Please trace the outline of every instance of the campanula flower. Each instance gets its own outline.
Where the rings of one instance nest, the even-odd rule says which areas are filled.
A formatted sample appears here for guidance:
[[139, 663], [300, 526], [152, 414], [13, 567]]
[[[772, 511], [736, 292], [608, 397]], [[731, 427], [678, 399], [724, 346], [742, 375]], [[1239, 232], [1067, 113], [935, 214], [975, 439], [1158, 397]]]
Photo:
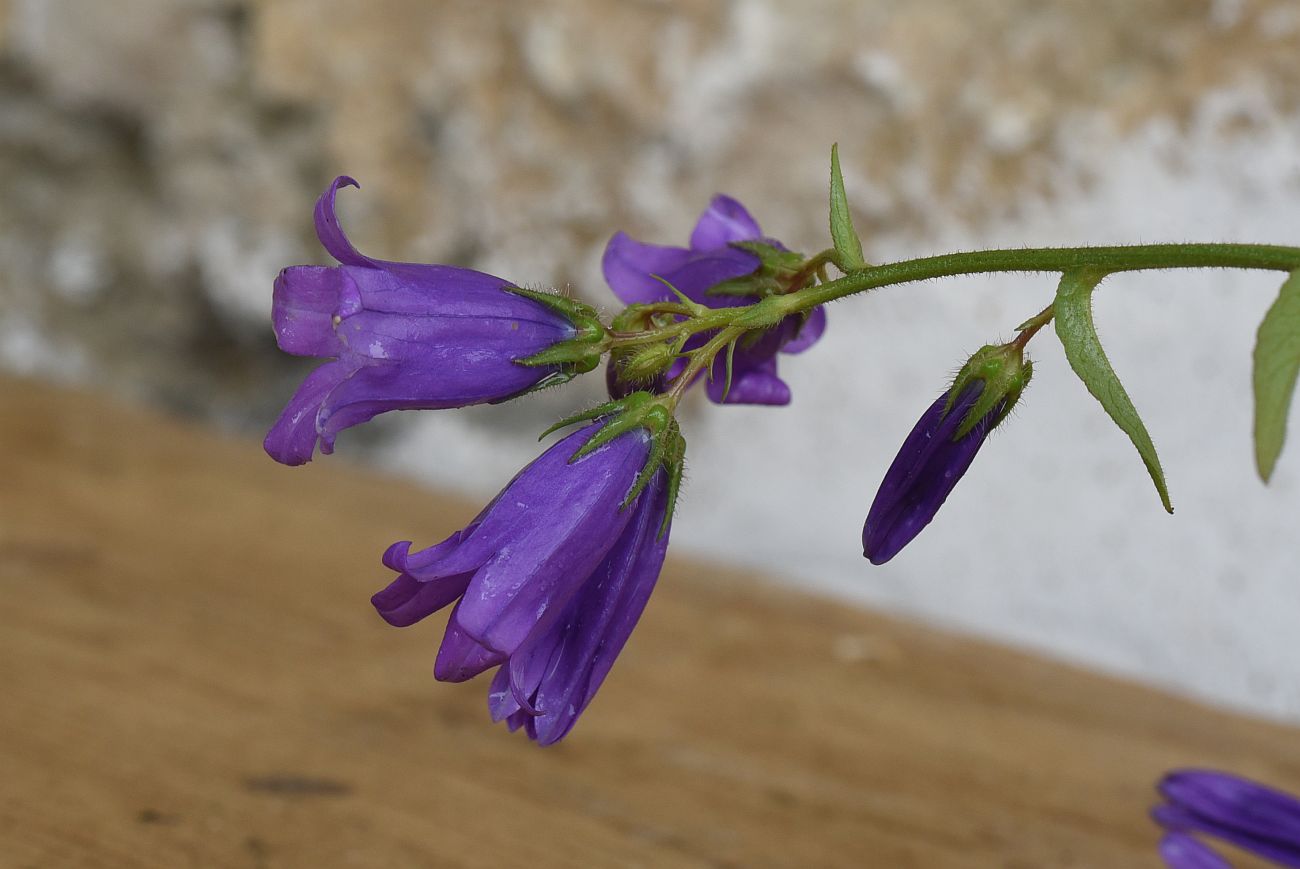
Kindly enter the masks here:
[[[672, 474], [660, 464], [654, 446], [656, 434], [642, 427], [625, 430], [583, 454], [589, 443], [614, 422], [604, 417], [561, 440], [523, 470], [467, 527], [429, 549], [411, 553], [409, 541], [396, 543], [384, 554], [384, 564], [399, 574], [390, 585], [373, 596], [372, 602], [383, 619], [396, 626], [406, 626], [454, 603], [434, 668], [435, 679], [458, 683], [498, 666], [489, 691], [489, 707], [493, 721], [505, 720], [512, 731], [521, 727], [537, 743], [548, 746], [566, 735], [592, 699], [637, 622], [659, 575], [668, 542], [669, 511], [675, 488]], [[633, 487], [648, 479], [638, 493]]]
[[[764, 259], [754, 250], [736, 244], [754, 241], [778, 257], [783, 253], [800, 262], [778, 241], [764, 237], [758, 223], [738, 201], [718, 194], [699, 218], [687, 247], [660, 246], [637, 241], [620, 231], [608, 243], [601, 263], [609, 288], [627, 305], [671, 301], [676, 298], [664, 281], [695, 302], [717, 308], [750, 304], [760, 299], [760, 282], [766, 280]], [[725, 353], [715, 361], [706, 391], [714, 403], [783, 405], [790, 403], [790, 389], [777, 373], [777, 353], [800, 353], [817, 342], [826, 328], [826, 313], [820, 306], [807, 315], [791, 316], [770, 330], [738, 344], [734, 353], [730, 390], [726, 389]], [[685, 349], [694, 349], [707, 339], [698, 335]], [[681, 371], [681, 363], [667, 373], [669, 379]], [[752, 293], [746, 293], [745, 280], [753, 278]], [[611, 394], [618, 395], [621, 388], [611, 381]], [[727, 286], [735, 292], [718, 293]]]
[[1168, 832], [1160, 846], [1161, 856], [1170, 869], [1230, 869], [1231, 864], [1191, 834], [1200, 834], [1229, 843], [1280, 866], [1300, 867], [1300, 799], [1241, 777], [1217, 771], [1188, 769], [1168, 773], [1157, 786], [1166, 802], [1152, 809], [1152, 817]]
[[[344, 175], [332, 182], [315, 205], [315, 226], [320, 243], [341, 265], [333, 267], [295, 266], [284, 269], [274, 283], [273, 326], [279, 347], [290, 354], [329, 358], [304, 380], [265, 439], [265, 450], [278, 461], [295, 466], [310, 461], [317, 444], [328, 455], [338, 432], [389, 410], [449, 408], [504, 400], [596, 365], [600, 355], [554, 353], [555, 348], [579, 349], [598, 336], [600, 328], [591, 309], [570, 300], [513, 287], [508, 281], [466, 268], [382, 261], [359, 254], [343, 233], [334, 211], [337, 189], [357, 183]], [[520, 364], [548, 350], [559, 359], [551, 364]]]

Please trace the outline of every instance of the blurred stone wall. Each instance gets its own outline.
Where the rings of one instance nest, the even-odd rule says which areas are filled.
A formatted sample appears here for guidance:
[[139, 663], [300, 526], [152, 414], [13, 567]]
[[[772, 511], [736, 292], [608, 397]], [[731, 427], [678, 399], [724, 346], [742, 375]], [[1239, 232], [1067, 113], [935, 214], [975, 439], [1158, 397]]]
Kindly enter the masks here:
[[[680, 242], [712, 192], [739, 196], [772, 234], [805, 251], [824, 247], [828, 147], [838, 140], [856, 221], [874, 261], [969, 247], [1200, 239], [1294, 242], [1300, 198], [1300, 4], [1292, 0], [742, 0], [0, 0], [0, 368], [105, 388], [252, 433], [264, 430], [309, 364], [276, 352], [268, 324], [271, 280], [283, 265], [325, 261], [311, 232], [311, 203], [335, 174], [353, 174], [363, 186], [340, 197], [344, 223], [361, 249], [380, 257], [473, 266], [530, 286], [562, 287], [608, 307], [598, 255], [615, 228], [652, 241]], [[1104, 337], [1162, 452], [1180, 516], [1165, 518], [1130, 447], [1073, 379], [1050, 338], [1036, 340], [1037, 374], [1026, 400], [916, 547], [882, 570], [868, 570], [856, 547], [863, 513], [899, 441], [963, 355], [1041, 308], [1051, 283], [1007, 278], [929, 283], [834, 307], [827, 337], [814, 352], [782, 364], [796, 394], [791, 410], [687, 407], [693, 477], [675, 527], [675, 548], [705, 550], [860, 600], [1028, 644], [1230, 702], [1300, 719], [1300, 651], [1295, 647], [1294, 518], [1300, 507], [1300, 449], [1292, 444], [1269, 491], [1254, 482], [1249, 462], [1248, 342], [1277, 284], [1272, 277], [1220, 273], [1110, 280], [1097, 302]], [[598, 377], [515, 404], [454, 414], [391, 414], [340, 439], [340, 452], [489, 494], [535, 449], [530, 433], [599, 393]], [[828, 654], [870, 642], [828, 637]]]
[[1267, 84], [1270, 97], [1289, 110], [1300, 92], [1300, 13], [1290, 0], [1209, 3], [1198, 0], [820, 0], [816, 2], [405, 0], [3, 0], [0, 11], [0, 365], [141, 394], [187, 412], [262, 425], [301, 368], [273, 352], [267, 328], [270, 280], [282, 265], [320, 259], [310, 232], [309, 205], [329, 178], [345, 171], [362, 181], [363, 192], [346, 194], [347, 223], [363, 248], [388, 257], [458, 263], [533, 284], [567, 287], [601, 302], [597, 255], [614, 227], [666, 240], [679, 236], [712, 190], [732, 191], [795, 243], [820, 244], [827, 144], [839, 139], [860, 227], [867, 238], [926, 234], [936, 217], [976, 222], [1014, 207], [1028, 191], [1052, 192], [1062, 170], [1054, 158], [1070, 109], [1100, 110], [1122, 128], [1156, 115], [1182, 119], [1204, 92], [1249, 77]]

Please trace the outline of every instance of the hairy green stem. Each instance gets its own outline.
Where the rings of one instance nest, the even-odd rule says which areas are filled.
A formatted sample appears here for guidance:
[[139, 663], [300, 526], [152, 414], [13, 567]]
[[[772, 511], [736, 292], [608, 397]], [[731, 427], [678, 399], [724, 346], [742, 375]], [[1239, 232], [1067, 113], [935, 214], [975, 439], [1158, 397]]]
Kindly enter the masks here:
[[1112, 272], [1181, 268], [1236, 268], [1293, 271], [1300, 267], [1300, 248], [1283, 246], [1244, 244], [1162, 244], [1127, 246], [990, 250], [948, 254], [885, 264], [869, 268], [783, 298], [789, 313], [801, 311], [854, 294], [889, 285], [956, 275], [999, 272], [1067, 272], [1086, 268]]
[[[748, 306], [713, 309], [657, 330], [614, 336], [608, 341], [611, 347], [627, 347], [657, 342], [730, 327], [743, 331], [772, 327], [786, 316], [808, 311], [820, 305], [855, 294], [891, 285], [949, 276], [1001, 272], [1069, 272], [1084, 269], [1108, 272], [1185, 268], [1233, 268], [1293, 271], [1300, 269], [1300, 248], [1274, 245], [1236, 244], [1162, 244], [1148, 245], [1067, 248], [1034, 248], [989, 250], [948, 254], [889, 263], [858, 270], [838, 279], [784, 295], [767, 298]], [[830, 252], [825, 250], [815, 259], [831, 261]]]

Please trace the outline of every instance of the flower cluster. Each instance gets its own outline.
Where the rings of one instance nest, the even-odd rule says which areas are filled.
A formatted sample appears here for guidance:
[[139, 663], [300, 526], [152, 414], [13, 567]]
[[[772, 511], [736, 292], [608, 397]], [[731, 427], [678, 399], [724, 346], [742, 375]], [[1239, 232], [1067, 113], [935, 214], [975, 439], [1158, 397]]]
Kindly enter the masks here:
[[[1033, 336], [1052, 322], [1072, 369], [1135, 446], [1167, 510], [1172, 510], [1156, 449], [1103, 350], [1092, 320], [1091, 294], [1111, 272], [1193, 265], [1277, 269], [1291, 274], [1261, 327], [1255, 355], [1257, 465], [1266, 480], [1280, 453], [1295, 375], [1294, 324], [1300, 305], [1300, 248], [1237, 244], [1025, 249], [960, 253], [871, 266], [853, 227], [836, 151], [832, 148], [829, 228], [833, 246], [807, 257], [766, 234], [739, 201], [718, 194], [701, 214], [685, 246], [654, 245], [617, 232], [604, 249], [601, 268], [612, 294], [626, 306], [607, 323], [587, 304], [470, 269], [379, 260], [359, 253], [339, 226], [335, 207], [338, 190], [357, 183], [341, 175], [321, 195], [315, 209], [316, 235], [338, 265], [286, 267], [274, 282], [273, 323], [277, 344], [287, 353], [325, 360], [301, 384], [265, 438], [266, 452], [282, 463], [299, 466], [333, 450], [339, 433], [388, 411], [445, 409], [504, 402], [604, 366], [609, 402], [563, 422], [584, 426], [555, 444], [516, 476], [475, 520], [438, 545], [416, 550], [409, 541], [394, 544], [382, 558], [395, 577], [371, 599], [380, 615], [392, 625], [407, 626], [451, 607], [434, 672], [439, 681], [463, 681], [495, 668], [489, 701], [492, 717], [546, 745], [565, 737], [590, 702], [646, 606], [663, 564], [686, 452], [675, 411], [697, 383], [714, 404], [786, 405], [792, 392], [777, 370], [780, 356], [809, 350], [825, 334], [827, 303], [894, 284], [949, 275], [1002, 271], [1057, 271], [1061, 277], [1052, 303], [1016, 328], [1016, 338], [977, 350], [907, 435], [869, 507], [861, 536], [864, 556], [875, 565], [891, 561], [931, 523], [990, 435], [1016, 406], [1033, 373], [1023, 349]], [[1157, 818], [1170, 829], [1165, 853], [1189, 855], [1183, 865], [1214, 865], [1190, 832], [1208, 832], [1277, 855], [1294, 854], [1295, 841], [1242, 821], [1235, 798], [1290, 816], [1259, 790], [1191, 774], [1167, 781]]]
[[[458, 683], [495, 668], [489, 699], [491, 716], [547, 745], [565, 736], [591, 701], [645, 607], [663, 564], [686, 449], [674, 414], [685, 393], [702, 381], [707, 398], [718, 404], [787, 405], [792, 393], [778, 373], [778, 356], [806, 351], [824, 335], [827, 314], [807, 294], [827, 282], [828, 263], [846, 273], [867, 267], [836, 209], [838, 172], [832, 172], [832, 229], [837, 247], [807, 258], [764, 234], [755, 218], [735, 199], [716, 195], [700, 216], [685, 247], [646, 244], [619, 231], [609, 241], [601, 261], [609, 288], [627, 307], [607, 325], [586, 304], [462, 267], [385, 261], [361, 254], [342, 231], [335, 211], [338, 189], [357, 183], [340, 175], [315, 204], [315, 232], [337, 265], [286, 267], [273, 284], [273, 327], [282, 351], [326, 360], [299, 387], [264, 440], [267, 453], [282, 463], [298, 466], [333, 450], [338, 433], [388, 411], [444, 409], [503, 402], [592, 370], [606, 357], [609, 403], [565, 421], [585, 426], [552, 446], [514, 478], [475, 520], [438, 545], [416, 550], [408, 540], [393, 545], [381, 560], [396, 576], [371, 599], [380, 616], [395, 627], [411, 625], [450, 606], [434, 677]], [[931, 520], [992, 429], [1009, 411], [1030, 376], [1018, 341], [976, 353], [950, 391], [923, 416], [887, 474], [863, 528], [864, 552], [875, 564], [889, 560]]]
[[[683, 392], [708, 373], [707, 393], [715, 402], [788, 403], [790, 390], [776, 375], [776, 354], [807, 349], [824, 330], [824, 312], [800, 313], [736, 342], [724, 361], [702, 355], [717, 329], [701, 329], [681, 340], [650, 389], [625, 381], [617, 337], [587, 305], [465, 268], [384, 261], [360, 254], [340, 228], [334, 205], [339, 188], [357, 184], [343, 175], [330, 184], [315, 205], [316, 235], [338, 265], [284, 268], [274, 284], [273, 324], [278, 346], [287, 353], [326, 359], [305, 379], [265, 438], [266, 452], [285, 465], [307, 464], [317, 449], [330, 454], [340, 432], [390, 410], [441, 409], [502, 402], [591, 370], [609, 353], [611, 403], [569, 420], [585, 426], [552, 446], [514, 478], [476, 519], [441, 543], [415, 551], [407, 540], [392, 545], [381, 560], [396, 577], [371, 599], [380, 616], [394, 626], [408, 626], [447, 606], [452, 607], [435, 663], [435, 679], [459, 683], [496, 667], [489, 694], [491, 716], [546, 746], [566, 735], [597, 692], [649, 600], [664, 560], [686, 449], [673, 413]], [[736, 306], [804, 286], [809, 276], [797, 274], [802, 258], [764, 236], [740, 203], [720, 195], [701, 216], [688, 248], [655, 247], [616, 234], [604, 257], [611, 288], [640, 313], [675, 298], [669, 284], [691, 299], [694, 313]], [[690, 317], [674, 314], [668, 320], [680, 327]], [[723, 367], [732, 388], [722, 391]]]

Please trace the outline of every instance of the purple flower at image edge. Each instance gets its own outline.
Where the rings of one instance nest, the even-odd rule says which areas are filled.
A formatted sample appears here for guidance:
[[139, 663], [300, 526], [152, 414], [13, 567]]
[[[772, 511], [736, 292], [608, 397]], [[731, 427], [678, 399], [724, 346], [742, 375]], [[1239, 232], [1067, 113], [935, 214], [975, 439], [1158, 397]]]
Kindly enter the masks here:
[[[616, 233], [608, 243], [601, 262], [606, 282], [623, 303], [631, 305], [676, 300], [664, 280], [697, 303], [717, 308], [750, 304], [758, 299], [752, 296], [710, 295], [708, 291], [722, 283], [751, 275], [762, 266], [758, 255], [731, 244], [735, 242], [761, 242], [785, 251], [779, 241], [764, 237], [758, 223], [737, 200], [718, 194], [699, 218], [690, 238], [689, 247], [662, 246], [636, 241], [623, 232]], [[826, 312], [819, 306], [806, 317], [789, 317], [748, 344], [738, 344], [734, 355], [731, 384], [724, 403], [778, 405], [788, 404], [791, 397], [788, 385], [777, 375], [777, 352], [800, 353], [814, 345], [826, 330]], [[726, 385], [725, 358], [721, 357], [714, 364], [707, 390], [710, 400], [723, 404]], [[698, 335], [686, 348], [692, 350], [706, 340]], [[674, 377], [683, 366], [679, 363], [667, 374]]]
[[524, 366], [515, 362], [575, 336], [575, 326], [565, 316], [540, 303], [508, 291], [509, 282], [481, 272], [450, 266], [388, 262], [361, 255], [344, 235], [335, 215], [335, 196], [341, 186], [357, 186], [353, 179], [343, 175], [334, 180], [315, 204], [315, 226], [319, 241], [340, 266], [292, 266], [283, 270], [274, 283], [273, 324], [278, 346], [289, 354], [329, 358], [303, 381], [264, 440], [267, 453], [284, 464], [297, 465], [309, 462], [318, 443], [322, 453], [331, 453], [337, 433], [389, 410], [450, 408], [504, 400], [532, 389], [556, 374], [559, 366]]
[[1002, 412], [1003, 405], [999, 404], [988, 413], [963, 437], [954, 440], [954, 436], [981, 393], [984, 384], [977, 380], [966, 386], [945, 415], [949, 395], [946, 391], [927, 409], [907, 437], [886, 473], [867, 515], [862, 540], [865, 558], [878, 565], [889, 561], [927, 526], [970, 466]]
[[562, 439], [523, 470], [468, 526], [432, 548], [412, 553], [406, 541], [392, 545], [383, 560], [399, 576], [371, 599], [379, 614], [394, 626], [406, 626], [454, 603], [433, 672], [439, 681], [461, 682], [498, 666], [489, 690], [489, 708], [493, 721], [505, 720], [511, 731], [521, 728], [540, 745], [550, 745], [566, 735], [593, 698], [640, 617], [657, 580], [668, 545], [668, 529], [662, 528], [668, 506], [667, 472], [658, 468], [648, 485], [625, 507], [621, 506], [650, 455], [650, 434], [638, 429], [620, 435], [570, 464], [570, 457], [606, 423], [602, 419]]
[[1160, 781], [1158, 789], [1165, 802], [1152, 809], [1152, 818], [1167, 831], [1160, 845], [1160, 855], [1170, 869], [1223, 869], [1232, 865], [1192, 834], [1197, 834], [1226, 842], [1280, 866], [1300, 868], [1300, 800], [1291, 795], [1235, 775], [1211, 770], [1184, 769], [1171, 772]]

